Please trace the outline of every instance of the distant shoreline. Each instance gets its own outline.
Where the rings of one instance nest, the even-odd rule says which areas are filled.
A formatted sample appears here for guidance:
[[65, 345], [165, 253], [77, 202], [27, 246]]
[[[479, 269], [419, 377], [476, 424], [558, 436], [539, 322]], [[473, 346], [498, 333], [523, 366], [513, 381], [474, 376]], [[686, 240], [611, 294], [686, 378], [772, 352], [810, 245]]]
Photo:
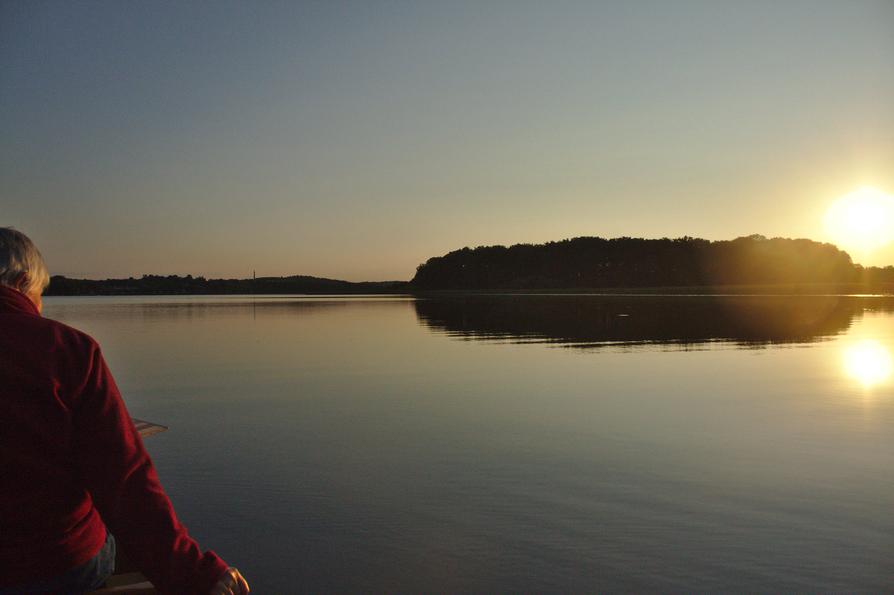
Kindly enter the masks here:
[[848, 254], [831, 244], [804, 239], [769, 238], [756, 234], [731, 240], [711, 241], [687, 236], [675, 239], [616, 238], [582, 237], [536, 245], [488, 246], [461, 249], [430, 259], [418, 266], [414, 278], [408, 281], [354, 282], [300, 275], [243, 279], [209, 279], [187, 275], [144, 275], [139, 278], [92, 280], [52, 276], [46, 296], [156, 295], [327, 295], [388, 294], [443, 295], [487, 293], [521, 294], [740, 295], [807, 295], [894, 294], [894, 267], [864, 267], [854, 264]]
[[361, 287], [308, 291], [250, 292], [230, 291], [208, 291], [196, 292], [174, 291], [117, 291], [113, 289], [80, 293], [70, 292], [63, 293], [47, 291], [45, 297], [125, 297], [180, 296], [184, 297], [217, 296], [301, 296], [390, 296], [445, 297], [500, 295], [545, 295], [642, 296], [796, 296], [894, 296], [894, 284], [871, 286], [863, 284], [797, 284], [635, 287], [563, 288], [516, 289], [465, 289], [431, 290], [413, 288], [408, 282], [356, 283]]
[[804, 295], [878, 295], [883, 296], [894, 295], [894, 284], [872, 286], [861, 284], [788, 284], [748, 285], [689, 286], [620, 287], [515, 289], [447, 290], [414, 290], [408, 293], [415, 295], [430, 296], [507, 294], [518, 295], [539, 295], [548, 294], [571, 295], [616, 295], [647, 296], [651, 295], [680, 296], [690, 295], [701, 296], [748, 295], [781, 296]]
[[354, 282], [306, 276], [270, 277], [243, 279], [207, 279], [203, 277], [145, 275], [139, 278], [93, 280], [85, 279], [72, 279], [62, 276], [53, 276], [44, 296], [115, 296], [188, 295], [337, 294], [377, 294], [403, 292], [409, 284], [401, 281], [367, 282]]

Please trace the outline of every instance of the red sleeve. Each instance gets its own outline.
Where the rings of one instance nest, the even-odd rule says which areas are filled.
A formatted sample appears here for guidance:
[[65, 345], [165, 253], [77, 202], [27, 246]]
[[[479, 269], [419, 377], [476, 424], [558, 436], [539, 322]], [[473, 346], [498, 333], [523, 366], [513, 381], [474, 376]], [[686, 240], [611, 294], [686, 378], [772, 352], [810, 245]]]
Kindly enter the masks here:
[[206, 595], [228, 566], [212, 551], [203, 553], [176, 516], [171, 503], [160, 484], [155, 468], [127, 411], [98, 345], [91, 341], [88, 365], [89, 372], [75, 400], [73, 447], [80, 474], [103, 520], [128, 558], [133, 561], [161, 593]]

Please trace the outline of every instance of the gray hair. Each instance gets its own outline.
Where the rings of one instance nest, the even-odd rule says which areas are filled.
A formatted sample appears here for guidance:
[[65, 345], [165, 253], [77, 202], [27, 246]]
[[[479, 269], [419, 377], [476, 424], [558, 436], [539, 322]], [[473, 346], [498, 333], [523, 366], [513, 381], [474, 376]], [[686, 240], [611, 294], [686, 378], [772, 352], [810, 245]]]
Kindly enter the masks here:
[[32, 241], [24, 234], [10, 227], [0, 227], [0, 284], [16, 289], [24, 293], [41, 292], [49, 285], [49, 275], [42, 256]]

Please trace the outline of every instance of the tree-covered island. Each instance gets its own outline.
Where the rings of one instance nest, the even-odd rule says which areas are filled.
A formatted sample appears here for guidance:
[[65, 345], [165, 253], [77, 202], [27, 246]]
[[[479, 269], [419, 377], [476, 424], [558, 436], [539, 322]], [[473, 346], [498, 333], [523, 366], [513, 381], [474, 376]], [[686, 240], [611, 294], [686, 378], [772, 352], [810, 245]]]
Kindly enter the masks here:
[[433, 258], [419, 266], [410, 286], [419, 290], [493, 290], [655, 288], [707, 288], [735, 286], [837, 286], [851, 288], [879, 288], [894, 281], [894, 267], [867, 268], [854, 264], [848, 254], [831, 244], [805, 239], [767, 238], [759, 234], [726, 241], [712, 241], [690, 237], [662, 239], [582, 237], [537, 245], [527, 244], [466, 248]]

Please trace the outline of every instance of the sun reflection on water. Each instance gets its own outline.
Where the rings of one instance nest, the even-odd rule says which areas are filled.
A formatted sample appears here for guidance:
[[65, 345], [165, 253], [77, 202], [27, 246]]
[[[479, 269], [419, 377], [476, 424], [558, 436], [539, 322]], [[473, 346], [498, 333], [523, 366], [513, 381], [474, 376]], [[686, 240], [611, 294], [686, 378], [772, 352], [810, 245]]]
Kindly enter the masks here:
[[847, 374], [862, 384], [864, 388], [870, 388], [886, 382], [890, 377], [894, 368], [894, 363], [889, 350], [877, 341], [867, 339], [851, 345], [844, 350], [844, 366]]

